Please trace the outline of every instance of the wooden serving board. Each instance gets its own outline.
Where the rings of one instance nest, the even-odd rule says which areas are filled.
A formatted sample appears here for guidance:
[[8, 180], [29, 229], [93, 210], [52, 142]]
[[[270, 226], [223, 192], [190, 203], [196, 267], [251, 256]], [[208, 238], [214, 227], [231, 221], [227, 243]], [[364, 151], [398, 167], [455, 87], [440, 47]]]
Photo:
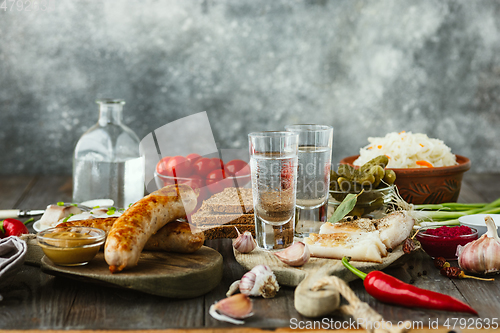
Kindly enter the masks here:
[[41, 260], [41, 268], [43, 272], [53, 275], [62, 276], [85, 281], [132, 289], [160, 296], [176, 298], [193, 298], [207, 293], [216, 287], [221, 281], [223, 270], [223, 258], [216, 250], [203, 245], [196, 253], [186, 254], [146, 251], [142, 253], [137, 266], [119, 273], [111, 274], [108, 266], [104, 259], [104, 255], [102, 251], [85, 266], [58, 266], [45, 256]]
[[[348, 282], [358, 278], [343, 266], [340, 260], [319, 258], [315, 258], [311, 257], [307, 263], [300, 267], [293, 267], [285, 264], [278, 259], [272, 252], [257, 248], [249, 254], [242, 254], [235, 250], [234, 253], [237, 262], [248, 270], [259, 264], [264, 264], [269, 266], [273, 271], [280, 285], [296, 287], [294, 301], [296, 310], [303, 315], [309, 317], [316, 317], [328, 315], [339, 307], [340, 301], [340, 296], [337, 290], [329, 289], [316, 291], [312, 291], [311, 288], [316, 282], [324, 277], [334, 275]], [[379, 263], [354, 261], [351, 262], [354, 266], [367, 273], [376, 270], [381, 270], [391, 265], [404, 261], [402, 246], [400, 245]]]

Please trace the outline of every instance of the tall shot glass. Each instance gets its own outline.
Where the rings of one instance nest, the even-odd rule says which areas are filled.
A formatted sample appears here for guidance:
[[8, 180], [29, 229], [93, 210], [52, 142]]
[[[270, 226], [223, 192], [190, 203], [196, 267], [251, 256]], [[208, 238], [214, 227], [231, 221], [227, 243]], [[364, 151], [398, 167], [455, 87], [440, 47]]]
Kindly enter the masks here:
[[297, 184], [296, 211], [295, 220], [295, 237], [305, 237], [312, 233], [318, 233], [321, 224], [327, 220], [327, 213], [329, 189], [332, 147], [333, 143], [333, 127], [325, 125], [301, 124], [295, 125], [286, 125], [285, 130], [299, 134], [298, 161]]
[[256, 240], [259, 247], [268, 250], [280, 249], [288, 247], [293, 243], [296, 190], [298, 151], [298, 134], [284, 131], [276, 132], [270, 132], [258, 132], [249, 134], [250, 159], [255, 225]]

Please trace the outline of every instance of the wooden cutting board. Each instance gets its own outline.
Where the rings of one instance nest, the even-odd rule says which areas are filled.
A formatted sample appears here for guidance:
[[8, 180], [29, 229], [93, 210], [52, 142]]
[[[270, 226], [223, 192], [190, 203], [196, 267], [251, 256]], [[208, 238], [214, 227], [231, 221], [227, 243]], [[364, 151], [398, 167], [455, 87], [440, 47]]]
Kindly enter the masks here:
[[132, 289], [156, 295], [175, 298], [193, 298], [207, 293], [216, 287], [221, 281], [223, 270], [223, 258], [216, 250], [203, 245], [197, 252], [189, 254], [184, 254], [146, 251], [142, 253], [137, 266], [119, 273], [111, 274], [108, 266], [104, 259], [104, 252], [99, 252], [95, 258], [86, 265], [73, 267], [56, 265], [44, 255], [41, 260], [41, 268], [43, 272], [53, 275], [62, 276], [94, 283], [104, 284], [112, 286]]
[[[316, 282], [324, 277], [334, 275], [348, 282], [356, 279], [357, 277], [343, 266], [340, 260], [319, 258], [311, 258], [306, 264], [300, 267], [295, 267], [289, 266], [280, 261], [272, 252], [257, 248], [249, 254], [243, 254], [234, 250], [235, 259], [244, 267], [249, 270], [259, 264], [266, 264], [272, 269], [280, 285], [296, 287], [294, 301], [296, 310], [303, 315], [309, 317], [318, 317], [327, 315], [336, 310], [340, 303], [340, 296], [337, 290], [328, 289], [316, 291], [312, 291], [311, 288]], [[367, 273], [376, 270], [381, 270], [389, 266], [404, 261], [402, 246], [399, 246], [383, 259], [382, 263], [363, 262], [351, 261], [354, 266]]]

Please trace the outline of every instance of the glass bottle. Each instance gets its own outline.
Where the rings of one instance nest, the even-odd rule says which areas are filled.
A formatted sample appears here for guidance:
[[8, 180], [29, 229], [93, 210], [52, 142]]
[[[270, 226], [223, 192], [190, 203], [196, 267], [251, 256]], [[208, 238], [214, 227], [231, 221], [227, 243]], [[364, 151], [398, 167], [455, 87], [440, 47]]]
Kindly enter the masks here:
[[73, 157], [73, 202], [79, 203], [87, 200], [108, 198], [114, 200], [114, 207], [126, 207], [144, 196], [144, 170], [143, 161], [139, 152], [139, 139], [133, 131], [122, 123], [122, 113], [125, 102], [119, 99], [103, 99], [95, 101], [99, 104], [100, 115], [97, 123], [81, 136], [76, 145]]

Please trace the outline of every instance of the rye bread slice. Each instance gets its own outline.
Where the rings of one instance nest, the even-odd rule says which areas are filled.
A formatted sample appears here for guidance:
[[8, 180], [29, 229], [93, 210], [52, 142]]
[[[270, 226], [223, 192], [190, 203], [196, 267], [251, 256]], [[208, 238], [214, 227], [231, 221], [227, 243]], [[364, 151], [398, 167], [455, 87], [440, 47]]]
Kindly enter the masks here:
[[207, 212], [230, 214], [249, 214], [253, 213], [253, 204], [252, 189], [231, 187], [228, 187], [221, 192], [215, 194], [203, 202], [200, 210]]
[[215, 213], [204, 211], [201, 209], [191, 216], [191, 223], [199, 227], [208, 226], [215, 226], [229, 224], [254, 224], [254, 214], [229, 214]]
[[237, 227], [241, 234], [247, 231], [251, 232], [253, 237], [255, 238], [255, 226], [248, 224], [242, 224], [238, 225], [225, 225], [221, 226], [213, 227], [203, 230], [204, 235], [206, 240], [209, 239], [233, 238], [236, 238], [238, 235], [235, 227]]

